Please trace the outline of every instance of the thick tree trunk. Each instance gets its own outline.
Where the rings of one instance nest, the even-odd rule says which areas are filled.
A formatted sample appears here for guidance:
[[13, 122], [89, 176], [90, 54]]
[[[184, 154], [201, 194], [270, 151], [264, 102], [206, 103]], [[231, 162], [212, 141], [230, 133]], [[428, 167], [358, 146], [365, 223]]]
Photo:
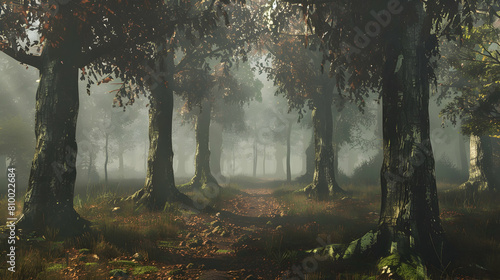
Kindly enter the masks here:
[[157, 81], [152, 86], [149, 111], [149, 151], [147, 163], [147, 175], [144, 187], [140, 190], [130, 197], [140, 206], [144, 206], [150, 210], [162, 210], [165, 206], [166, 202], [179, 202], [191, 206], [192, 202], [190, 198], [180, 192], [175, 185], [173, 166], [172, 131], [173, 109], [174, 105], [173, 90], [169, 85], [173, 85], [173, 78], [172, 69], [174, 69], [173, 55], [171, 51], [165, 58], [165, 66], [162, 72], [166, 73], [164, 84]]
[[105, 185], [107, 188], [108, 184], [108, 169], [109, 153], [108, 149], [109, 147], [109, 135], [110, 134], [106, 133], [105, 138], [105, 160], [104, 165], [105, 181]]
[[293, 122], [294, 121], [290, 120], [289, 121], [287, 129], [287, 144], [286, 163], [286, 168], [287, 182], [290, 183], [291, 181], [291, 134]]
[[78, 68], [74, 66], [73, 59], [79, 54], [79, 46], [75, 38], [67, 36], [66, 40], [58, 44], [57, 48], [53, 47], [49, 41], [44, 48], [42, 55], [42, 66], [40, 70], [40, 81], [36, 96], [35, 134], [36, 138], [36, 148], [30, 174], [29, 184], [24, 204], [23, 214], [18, 223], [20, 228], [24, 228], [26, 233], [33, 230], [42, 232], [47, 228], [51, 228], [59, 232], [63, 236], [69, 236], [79, 234], [88, 228], [89, 223], [80, 217], [73, 208], [74, 185], [76, 178], [76, 167], [77, 145], [75, 137], [77, 119], [79, 107], [78, 84]]
[[222, 147], [223, 135], [223, 127], [221, 124], [213, 122], [210, 127], [210, 139], [209, 143], [210, 147], [210, 167], [212, 174], [214, 174], [216, 178], [223, 180], [225, 179], [222, 173], [221, 164], [221, 160], [223, 145]]
[[331, 105], [332, 107], [332, 97], [323, 91], [314, 101], [314, 107], [312, 112], [312, 116], [314, 128], [315, 158], [315, 169], [313, 179], [313, 183], [306, 187], [306, 193], [309, 197], [320, 200], [328, 199], [331, 196], [345, 193], [340, 187], [336, 181], [335, 177], [334, 152], [332, 142], [332, 131], [333, 123]]
[[383, 145], [384, 157], [381, 173], [382, 200], [379, 227], [382, 250], [388, 253], [398, 252], [402, 255], [416, 253], [428, 261], [438, 265], [443, 259], [442, 252], [444, 240], [444, 233], [440, 221], [435, 174], [435, 163], [430, 138], [429, 113], [429, 93], [428, 58], [425, 52], [425, 40], [430, 37], [424, 23], [426, 16], [422, 1], [407, 2], [407, 11], [415, 17], [412, 21], [404, 21], [405, 27], [398, 34], [400, 42], [389, 44], [386, 50], [386, 62], [382, 88], [383, 108]]
[[218, 188], [219, 186], [217, 181], [211, 173], [210, 164], [209, 134], [212, 104], [209, 101], [205, 100], [202, 104], [200, 112], [196, 118], [195, 132], [196, 144], [195, 167], [195, 174], [190, 183], [191, 188], [195, 189], [199, 189], [205, 186], [215, 187]]
[[494, 190], [498, 188], [498, 182], [496, 182], [496, 176], [492, 158], [493, 154], [491, 138], [488, 135], [482, 136], [470, 135], [470, 157], [469, 178], [467, 182], [464, 183], [459, 187], [465, 190], [465, 204], [468, 205], [475, 203], [475, 196], [479, 191]]

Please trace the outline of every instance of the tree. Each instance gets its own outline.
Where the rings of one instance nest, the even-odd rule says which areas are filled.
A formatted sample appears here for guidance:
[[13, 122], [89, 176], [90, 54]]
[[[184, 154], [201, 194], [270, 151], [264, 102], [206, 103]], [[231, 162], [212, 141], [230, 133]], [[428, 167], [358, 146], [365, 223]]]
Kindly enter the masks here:
[[[23, 6], [10, 3], [1, 7], [2, 41], [1, 48], [3, 52], [17, 60], [40, 70], [40, 81], [37, 93], [35, 131], [37, 142], [28, 189], [23, 210], [23, 215], [19, 220], [19, 226], [28, 230], [43, 230], [47, 227], [58, 229], [61, 235], [71, 235], [79, 233], [88, 227], [88, 223], [77, 214], [73, 207], [74, 184], [76, 176], [75, 168], [77, 149], [75, 138], [76, 124], [78, 112], [78, 69], [85, 67], [83, 78], [88, 78], [88, 88], [104, 75], [117, 75], [124, 81], [143, 85], [142, 81], [136, 78], [147, 76], [136, 72], [144, 68], [142, 63], [149, 58], [150, 42], [162, 35], [172, 34], [174, 25], [182, 23], [177, 17], [173, 16], [175, 9], [169, 10], [163, 1], [140, 1], [126, 2], [109, 0], [104, 2], [100, 1], [70, 1], [63, 4], [49, 4], [44, 1], [40, 4], [25, 1]], [[35, 41], [30, 41], [28, 31], [38, 32], [40, 38]], [[43, 48], [40, 56], [33, 55], [32, 48]], [[170, 22], [165, 22], [164, 18], [175, 19]], [[129, 57], [137, 58], [132, 61], [124, 59]]]
[[[351, 1], [347, 4], [339, 3], [340, 7], [330, 3], [318, 4], [321, 8], [312, 9], [304, 8], [309, 24], [315, 28], [315, 32], [322, 40], [333, 74], [338, 73], [337, 67], [341, 67], [349, 73], [346, 79], [337, 80], [337, 86], [349, 85], [349, 91], [356, 100], [363, 100], [362, 88], [366, 86], [380, 86], [383, 105], [383, 124], [384, 160], [381, 171], [382, 207], [377, 231], [368, 233], [360, 239], [353, 242], [341, 253], [334, 253], [346, 258], [367, 254], [370, 250], [376, 256], [386, 256], [390, 254], [401, 254], [406, 260], [422, 258], [427, 263], [442, 265], [446, 255], [444, 234], [440, 221], [434, 170], [434, 161], [430, 139], [428, 107], [429, 97], [429, 86], [434, 77], [432, 58], [438, 54], [437, 33], [450, 34], [462, 20], [458, 2], [450, 2], [388, 1], [375, 1], [366, 6], [364, 2]], [[358, 19], [365, 23], [368, 17], [374, 17], [375, 21], [367, 22], [365, 32], [356, 27]], [[467, 3], [463, 8], [466, 14], [476, 7]], [[354, 41], [357, 47], [347, 44]], [[361, 51], [370, 45], [370, 49]]]
[[[335, 180], [334, 154], [332, 129], [333, 125], [332, 109], [334, 97], [335, 81], [315, 68], [320, 62], [322, 58], [322, 53], [315, 51], [315, 46], [311, 45], [311, 51], [303, 47], [304, 41], [299, 40], [300, 35], [284, 35], [275, 46], [268, 46], [268, 50], [273, 57], [273, 68], [267, 68], [268, 76], [278, 87], [277, 94], [284, 94], [287, 98], [291, 109], [298, 109], [301, 114], [304, 106], [308, 106], [312, 111], [312, 119], [314, 130], [315, 164], [313, 183], [306, 188], [306, 193], [311, 197], [324, 200], [330, 196], [344, 193]], [[289, 131], [292, 131], [289, 123]]]
[[479, 191], [499, 189], [500, 181], [494, 171], [492, 143], [490, 136], [500, 136], [500, 87], [497, 82], [500, 77], [500, 55], [499, 51], [500, 35], [500, 30], [492, 25], [486, 18], [480, 16], [486, 23], [479, 26], [464, 30], [464, 39], [460, 47], [455, 43], [449, 43], [447, 50], [449, 54], [446, 59], [447, 65], [451, 70], [445, 72], [443, 90], [440, 97], [443, 98], [455, 93], [453, 100], [447, 104], [441, 113], [444, 118], [450, 120], [455, 126], [458, 119], [462, 120], [462, 133], [470, 136], [470, 154], [469, 179], [459, 187], [465, 190], [465, 204], [474, 203], [474, 196]]

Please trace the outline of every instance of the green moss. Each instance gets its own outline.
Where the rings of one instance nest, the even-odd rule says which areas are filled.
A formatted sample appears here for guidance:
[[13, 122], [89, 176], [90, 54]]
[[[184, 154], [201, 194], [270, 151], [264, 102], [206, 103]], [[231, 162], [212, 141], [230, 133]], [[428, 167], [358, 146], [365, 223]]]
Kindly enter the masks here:
[[220, 249], [215, 252], [218, 254], [226, 254], [234, 252], [235, 251], [231, 250]]
[[51, 272], [58, 271], [64, 269], [64, 265], [62, 264], [52, 264], [47, 267], [46, 271]]
[[133, 267], [138, 265], [137, 263], [132, 261], [126, 260], [115, 260], [117, 261], [112, 261], [108, 262], [109, 265], [116, 266], [126, 266]]
[[153, 273], [157, 272], [158, 270], [156, 267], [152, 266], [136, 266], [133, 271], [133, 275], [139, 275]]
[[422, 263], [421, 259], [414, 255], [410, 255], [406, 257], [402, 257], [399, 253], [394, 253], [380, 260], [377, 266], [378, 266], [379, 270], [384, 271], [395, 274], [403, 279], [428, 279], [426, 275], [426, 270]]

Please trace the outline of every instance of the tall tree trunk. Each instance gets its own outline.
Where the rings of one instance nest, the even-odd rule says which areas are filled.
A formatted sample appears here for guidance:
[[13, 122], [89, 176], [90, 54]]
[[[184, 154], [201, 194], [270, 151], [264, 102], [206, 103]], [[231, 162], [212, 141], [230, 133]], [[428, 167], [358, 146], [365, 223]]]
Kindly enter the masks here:
[[109, 152], [108, 150], [109, 146], [109, 133], [106, 133], [105, 136], [105, 160], [104, 164], [105, 182], [105, 187], [109, 186], [108, 185], [108, 170]]
[[435, 163], [430, 138], [429, 113], [429, 60], [425, 49], [430, 30], [424, 24], [426, 17], [422, 1], [409, 1], [404, 10], [415, 18], [410, 21], [403, 21], [403, 27], [394, 27], [401, 33], [395, 36], [399, 42], [390, 42], [386, 48], [386, 62], [383, 79], [382, 97], [383, 101], [383, 144], [384, 158], [381, 170], [381, 179], [382, 199], [379, 226], [381, 245], [384, 252], [407, 254], [417, 253], [429, 262], [439, 264], [443, 256], [437, 254], [443, 253], [444, 235], [440, 220], [435, 174]]
[[290, 120], [289, 121], [287, 129], [287, 145], [286, 164], [286, 168], [287, 182], [290, 183], [291, 181], [291, 134], [293, 122], [294, 121]]
[[210, 130], [211, 114], [212, 105], [210, 101], [204, 100], [200, 109], [200, 111], [196, 118], [195, 132], [196, 144], [195, 167], [195, 174], [190, 183], [191, 188], [195, 189], [199, 189], [206, 185], [219, 187], [217, 180], [214, 177], [211, 172], [210, 165], [209, 132]]
[[210, 129], [210, 139], [209, 143], [210, 147], [210, 168], [213, 175], [214, 173], [216, 178], [223, 180], [225, 179], [222, 174], [221, 164], [221, 160], [223, 145], [222, 147], [223, 135], [223, 126], [218, 123], [212, 122]]
[[255, 137], [253, 145], [253, 177], [256, 177], [257, 173], [258, 154], [258, 150], [257, 137]]
[[486, 135], [482, 136], [470, 135], [470, 157], [469, 178], [467, 182], [464, 183], [459, 187], [465, 190], [465, 204], [473, 204], [475, 201], [475, 196], [478, 191], [493, 190], [497, 189], [498, 185], [495, 179], [496, 176], [492, 158], [492, 142], [490, 137]]
[[331, 106], [332, 108], [332, 96], [325, 92], [321, 92], [314, 100], [314, 107], [312, 112], [312, 116], [314, 128], [315, 146], [315, 169], [312, 183], [306, 189], [306, 194], [310, 197], [316, 199], [326, 199], [332, 195], [341, 194], [345, 193], [340, 187], [336, 181], [335, 177], [334, 156], [334, 152], [332, 142], [332, 131], [333, 123]]
[[78, 41], [76, 37], [76, 29], [74, 25], [68, 24], [67, 30], [68, 34], [63, 35], [65, 40], [54, 47], [49, 41], [45, 46], [42, 53], [42, 66], [40, 70], [40, 81], [36, 96], [35, 132], [36, 140], [36, 149], [32, 164], [28, 188], [24, 203], [23, 214], [18, 223], [20, 228], [24, 228], [25, 232], [35, 230], [43, 232], [47, 228], [58, 230], [60, 235], [67, 236], [79, 234], [88, 228], [89, 223], [80, 217], [73, 208], [73, 199], [76, 176], [76, 165], [77, 147], [76, 138], [76, 126], [79, 107], [78, 82], [78, 71], [73, 59], [77, 57], [80, 51]]
[[150, 210], [162, 210], [167, 202], [179, 202], [191, 206], [193, 203], [190, 198], [183, 194], [176, 188], [175, 183], [173, 168], [172, 130], [173, 110], [174, 104], [172, 84], [173, 80], [174, 59], [172, 50], [163, 58], [165, 63], [159, 63], [162, 67], [159, 71], [165, 73], [165, 84], [155, 80], [151, 87], [151, 91], [149, 113], [149, 151], [147, 163], [147, 174], [145, 184], [143, 188], [130, 197], [140, 206], [144, 206]]

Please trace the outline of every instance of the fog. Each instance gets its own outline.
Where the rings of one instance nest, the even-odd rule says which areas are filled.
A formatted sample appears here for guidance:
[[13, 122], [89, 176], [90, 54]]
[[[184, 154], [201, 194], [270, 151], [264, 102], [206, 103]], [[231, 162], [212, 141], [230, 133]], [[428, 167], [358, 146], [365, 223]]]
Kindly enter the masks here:
[[[79, 147], [77, 162], [77, 186], [102, 183], [104, 179], [105, 145], [106, 133], [109, 139], [108, 179], [112, 180], [145, 179], [148, 148], [148, 98], [140, 95], [135, 104], [125, 108], [113, 107], [114, 92], [121, 86], [118, 80], [91, 88], [90, 95], [86, 94], [85, 82], [80, 82], [80, 109], [77, 131], [77, 140]], [[286, 98], [275, 95], [276, 89], [264, 74], [253, 73], [263, 84], [261, 100], [255, 100], [243, 105], [245, 130], [224, 129], [220, 164], [221, 172], [213, 175], [224, 179], [222, 184], [230, 182], [230, 178], [236, 176], [253, 176], [256, 156], [255, 176], [263, 178], [281, 180], [286, 179], [286, 139], [282, 136], [286, 122], [292, 120], [291, 143], [291, 173], [294, 178], [306, 173], [306, 150], [311, 141], [312, 133], [310, 110], [306, 107], [302, 117], [294, 110], [289, 113]], [[28, 141], [15, 141], [2, 146], [1, 154], [7, 165], [12, 163], [20, 167], [22, 182], [26, 185], [35, 142], [33, 130], [35, 98], [38, 76], [36, 69], [21, 65], [0, 52], [0, 78], [2, 86], [0, 100], [2, 107], [0, 118], [3, 135], [14, 135], [22, 131], [30, 131]], [[348, 118], [350, 127], [348, 141], [342, 140], [338, 150], [339, 181], [347, 182], [347, 177], [354, 175], [357, 168], [371, 161], [372, 173], [377, 174], [381, 163], [382, 136], [381, 131], [381, 106], [374, 97], [366, 105], [363, 115], [355, 105], [347, 103], [334, 117], [339, 123]], [[459, 127], [448, 123], [443, 126], [439, 113], [441, 109], [433, 96], [430, 104], [431, 138], [435, 157], [438, 181], [452, 179], [446, 166], [455, 168], [465, 179], [468, 166], [468, 141], [460, 133]], [[185, 182], [194, 175], [195, 139], [193, 122], [180, 115], [185, 101], [176, 95], [175, 103], [173, 133], [174, 167], [177, 182]], [[21, 120], [18, 126], [8, 126], [7, 122], [17, 117]], [[343, 139], [346, 129], [334, 134], [334, 139]], [[376, 184], [377, 176], [372, 176], [371, 181]], [[11, 153], [8, 149], [17, 150]]]

